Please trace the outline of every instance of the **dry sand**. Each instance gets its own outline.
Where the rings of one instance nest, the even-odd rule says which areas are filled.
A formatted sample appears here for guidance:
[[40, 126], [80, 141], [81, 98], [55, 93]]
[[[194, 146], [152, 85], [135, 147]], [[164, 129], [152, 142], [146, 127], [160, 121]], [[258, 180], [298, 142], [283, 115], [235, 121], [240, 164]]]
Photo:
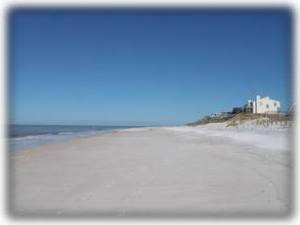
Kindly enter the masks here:
[[16, 216], [167, 216], [281, 216], [288, 215], [291, 209], [291, 164], [289, 158], [290, 151], [271, 151], [248, 144], [239, 143], [222, 137], [211, 137], [203, 135], [193, 136], [170, 129], [160, 128], [145, 128], [117, 131], [96, 136], [75, 139], [65, 143], [46, 145], [32, 149], [10, 153], [10, 212]]

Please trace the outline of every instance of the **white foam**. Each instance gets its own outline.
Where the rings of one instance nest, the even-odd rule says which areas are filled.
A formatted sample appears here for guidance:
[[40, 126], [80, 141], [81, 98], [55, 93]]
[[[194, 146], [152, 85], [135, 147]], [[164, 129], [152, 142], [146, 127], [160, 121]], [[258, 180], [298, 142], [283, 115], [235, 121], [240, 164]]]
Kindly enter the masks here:
[[108, 132], [105, 130], [101, 130], [103, 131], [94, 131], [74, 132], [63, 132], [56, 134], [47, 134], [35, 135], [20, 137], [10, 138], [9, 141], [10, 149], [13, 150], [20, 150], [35, 147], [40, 145], [54, 143], [58, 143], [66, 141], [75, 138], [79, 137], [83, 137], [95, 135], [99, 133]]

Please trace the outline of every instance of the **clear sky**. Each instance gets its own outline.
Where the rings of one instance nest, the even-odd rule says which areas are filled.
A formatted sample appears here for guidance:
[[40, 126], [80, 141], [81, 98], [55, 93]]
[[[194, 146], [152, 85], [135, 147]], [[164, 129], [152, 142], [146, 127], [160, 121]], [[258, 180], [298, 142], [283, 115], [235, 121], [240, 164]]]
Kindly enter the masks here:
[[194, 121], [207, 114], [223, 111], [231, 111], [232, 107], [242, 105], [258, 94], [280, 100], [283, 106], [282, 110], [286, 110], [291, 101], [291, 51], [292, 23], [291, 13], [288, 9], [264, 10], [162, 10], [61, 10], [15, 9], [9, 13], [9, 40], [10, 122], [17, 124], [66, 124], [147, 125], [180, 124]]

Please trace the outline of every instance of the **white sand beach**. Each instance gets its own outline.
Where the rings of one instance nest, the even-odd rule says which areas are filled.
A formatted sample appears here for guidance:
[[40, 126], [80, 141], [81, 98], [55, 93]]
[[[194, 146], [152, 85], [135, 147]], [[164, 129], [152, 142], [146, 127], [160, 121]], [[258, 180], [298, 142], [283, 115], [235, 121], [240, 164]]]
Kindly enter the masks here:
[[89, 137], [82, 137], [63, 143], [49, 144], [26, 150], [10, 153], [11, 184], [10, 193], [11, 212], [15, 215], [22, 216], [62, 216], [91, 215], [95, 216], [106, 215], [110, 216], [167, 215], [173, 216], [196, 215], [277, 216], [284, 216], [290, 212], [291, 204], [291, 189], [292, 167], [291, 158], [292, 148], [288, 130], [259, 130], [227, 128], [220, 126], [211, 125], [196, 127], [155, 127], [121, 130]]

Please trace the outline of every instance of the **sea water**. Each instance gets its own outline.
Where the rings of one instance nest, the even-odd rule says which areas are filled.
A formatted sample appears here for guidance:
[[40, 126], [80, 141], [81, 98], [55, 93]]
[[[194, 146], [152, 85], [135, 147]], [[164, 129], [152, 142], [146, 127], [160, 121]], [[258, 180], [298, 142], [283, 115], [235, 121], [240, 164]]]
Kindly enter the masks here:
[[26, 149], [46, 144], [63, 142], [77, 137], [81, 137], [94, 135], [105, 132], [110, 132], [114, 130], [121, 129], [132, 128], [132, 126], [102, 126], [68, 125], [9, 125], [8, 131], [9, 137], [8, 145], [10, 150], [19, 150]]

